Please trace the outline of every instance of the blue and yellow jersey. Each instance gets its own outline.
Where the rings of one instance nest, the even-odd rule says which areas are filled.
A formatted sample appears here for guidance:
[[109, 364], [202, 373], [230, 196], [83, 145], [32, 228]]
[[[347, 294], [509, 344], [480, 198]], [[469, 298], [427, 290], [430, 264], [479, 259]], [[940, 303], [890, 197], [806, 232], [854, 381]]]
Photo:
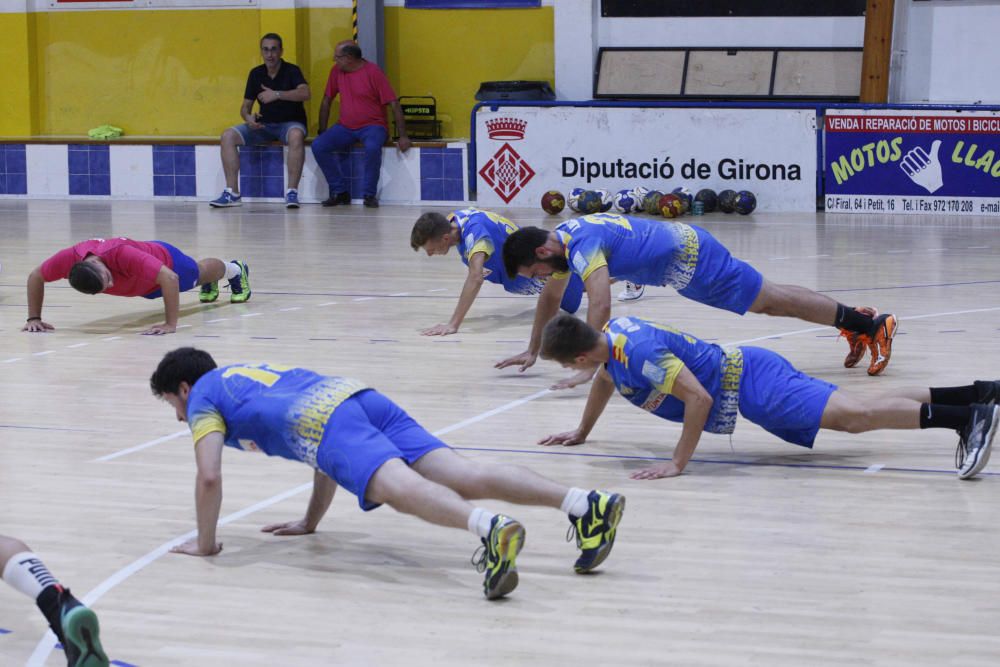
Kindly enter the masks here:
[[609, 361], [605, 366], [620, 394], [635, 405], [670, 421], [683, 422], [684, 403], [671, 394], [676, 377], [685, 366], [698, 380], [713, 398], [713, 404], [704, 431], [715, 433], [732, 433], [738, 413], [739, 384], [742, 371], [742, 352], [738, 349], [727, 350], [667, 326], [632, 317], [619, 317], [609, 321], [604, 330], [609, 350]]
[[[606, 265], [611, 277], [648, 285], [668, 285], [681, 290], [690, 283], [698, 263], [699, 229], [685, 224], [660, 222], [631, 216], [607, 213], [599, 213], [569, 220], [557, 226], [555, 232], [566, 247], [566, 257], [570, 270], [585, 280], [597, 269]], [[560, 278], [566, 274], [555, 274]]]
[[187, 418], [195, 443], [211, 432], [221, 432], [227, 446], [305, 462], [315, 468], [318, 450], [324, 437], [328, 420], [336, 408], [349, 397], [368, 388], [363, 382], [347, 378], [321, 375], [305, 369], [264, 364], [251, 365], [235, 365], [215, 369], [201, 377], [191, 390], [187, 405]]
[[490, 282], [502, 285], [507, 292], [518, 294], [538, 294], [544, 285], [543, 281], [530, 279], [519, 276], [508, 277], [503, 263], [502, 248], [507, 237], [518, 229], [517, 225], [502, 216], [495, 213], [474, 208], [468, 208], [451, 212], [446, 218], [451, 222], [458, 225], [460, 232], [460, 240], [458, 246], [459, 255], [466, 266], [473, 255], [480, 252], [485, 254], [484, 271], [485, 279]]

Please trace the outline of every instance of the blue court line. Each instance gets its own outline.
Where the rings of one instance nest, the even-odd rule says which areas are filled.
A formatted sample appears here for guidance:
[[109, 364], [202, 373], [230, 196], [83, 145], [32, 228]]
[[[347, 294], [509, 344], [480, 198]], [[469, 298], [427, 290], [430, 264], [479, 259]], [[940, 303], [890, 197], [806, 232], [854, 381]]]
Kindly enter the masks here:
[[13, 631], [2, 628], [0, 628], [0, 635], [13, 633], [11, 632]]
[[[585, 453], [580, 452], [540, 451], [496, 448], [463, 447], [453, 446], [455, 450], [558, 456], [595, 458], [619, 460], [660, 461], [671, 461], [671, 457]], [[771, 467], [802, 469], [824, 469], [828, 470], [865, 471], [869, 469], [870, 465], [863, 466], [801, 463], [772, 463], [747, 460], [711, 460], [692, 458], [690, 462], [709, 464], [744, 466]], [[930, 469], [886, 466], [879, 469], [879, 472], [908, 472], [928, 474], [941, 474], [956, 475], [956, 469]], [[996, 476], [1000, 473], [980, 472], [978, 476]]]
[[109, 663], [118, 667], [137, 667], [137, 665], [118, 660], [113, 660]]
[[256, 336], [250, 336], [250, 339], [272, 340], [277, 340], [277, 337]]
[[335, 338], [310, 338], [307, 340], [314, 341], [336, 341], [339, 339]]
[[952, 333], [965, 332], [965, 330], [942, 330], [937, 333]]

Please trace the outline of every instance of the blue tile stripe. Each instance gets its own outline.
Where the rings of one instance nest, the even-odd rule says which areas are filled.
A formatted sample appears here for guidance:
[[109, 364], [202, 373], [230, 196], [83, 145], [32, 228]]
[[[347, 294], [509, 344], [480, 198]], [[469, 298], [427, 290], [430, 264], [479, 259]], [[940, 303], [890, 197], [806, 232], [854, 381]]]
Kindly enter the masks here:
[[449, 148], [421, 148], [420, 155], [421, 177], [421, 199], [428, 201], [453, 201], [466, 199], [463, 176], [462, 153], [461, 149]]
[[173, 145], [154, 145], [152, 154], [153, 166], [153, 189], [154, 197], [161, 196], [196, 196], [195, 153], [195, 146]]
[[240, 149], [240, 194], [249, 197], [261, 197], [280, 198], [284, 197], [285, 172], [283, 146], [245, 146]]
[[70, 144], [67, 152], [69, 189], [69, 195], [97, 195], [110, 196], [110, 147], [106, 145]]
[[26, 157], [26, 148], [24, 144], [7, 144], [0, 146], [0, 195], [27, 195]]

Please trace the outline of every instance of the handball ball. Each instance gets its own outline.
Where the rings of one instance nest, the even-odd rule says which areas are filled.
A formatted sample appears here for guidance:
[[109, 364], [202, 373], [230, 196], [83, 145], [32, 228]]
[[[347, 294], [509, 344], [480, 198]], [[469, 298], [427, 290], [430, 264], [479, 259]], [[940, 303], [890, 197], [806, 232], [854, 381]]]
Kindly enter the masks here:
[[680, 197], [672, 193], [670, 194], [664, 194], [660, 199], [658, 204], [659, 210], [663, 217], [668, 218], [674, 218], [684, 214], [684, 206]]
[[737, 193], [736, 197], [735, 210], [742, 215], [747, 215], [754, 211], [756, 207], [756, 197], [752, 192], [744, 190]]
[[716, 210], [718, 201], [717, 196], [714, 190], [706, 188], [699, 191], [695, 196], [695, 201], [699, 201], [703, 203], [705, 213], [709, 213]]
[[553, 215], [560, 213], [565, 208], [565, 200], [563, 194], [556, 190], [550, 190], [543, 194], [541, 201], [541, 208], [547, 213]]
[[659, 206], [659, 201], [664, 193], [656, 190], [651, 190], [647, 192], [643, 201], [643, 210], [649, 214], [660, 215]]
[[688, 188], [681, 186], [673, 190], [671, 194], [677, 195], [681, 200], [684, 207], [684, 212], [686, 213], [690, 210], [691, 204], [693, 200], [693, 196], [691, 192]]
[[632, 198], [635, 203], [633, 211], [642, 211], [645, 198], [649, 191], [648, 188], [641, 186], [637, 186], [631, 190]]
[[601, 212], [603, 205], [603, 200], [601, 196], [598, 192], [590, 191], [585, 191], [580, 196], [578, 202], [579, 212], [586, 214], [592, 214]]
[[636, 207], [636, 201], [633, 197], [632, 191], [626, 189], [618, 191], [613, 197], [613, 207], [616, 212], [624, 214], [630, 214]]
[[735, 211], [737, 197], [737, 193], [729, 188], [718, 193], [718, 209], [723, 212], [728, 214]]
[[580, 196], [584, 193], [585, 189], [577, 187], [572, 189], [568, 198], [567, 203], [572, 210], [579, 212], [580, 210], [578, 204]]
[[595, 191], [601, 198], [602, 202], [600, 211], [605, 212], [609, 211], [612, 207], [613, 203], [613, 195], [608, 191], [603, 189], [599, 189]]

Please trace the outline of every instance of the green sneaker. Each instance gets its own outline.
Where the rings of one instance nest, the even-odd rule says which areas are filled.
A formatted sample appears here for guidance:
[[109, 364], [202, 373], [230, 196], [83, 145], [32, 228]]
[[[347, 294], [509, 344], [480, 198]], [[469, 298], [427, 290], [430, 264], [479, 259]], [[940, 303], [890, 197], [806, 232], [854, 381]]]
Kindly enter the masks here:
[[249, 300], [252, 292], [251, 291], [249, 280], [249, 268], [247, 263], [236, 260], [232, 261], [242, 270], [240, 274], [229, 281], [231, 293], [230, 303], [243, 303]]
[[219, 296], [218, 282], [211, 282], [201, 285], [199, 296], [200, 303], [210, 303], [216, 301]]
[[65, 588], [60, 595], [60, 628], [62, 632], [61, 640], [66, 654], [69, 667], [108, 667], [109, 661], [101, 645], [99, 637], [99, 623], [95, 613], [77, 600]]
[[576, 573], [587, 573], [602, 563], [610, 553], [615, 539], [617, 527], [621, 519], [625, 506], [625, 496], [597, 490], [593, 490], [588, 495], [589, 509], [582, 517], [569, 517], [571, 525], [567, 535], [567, 541], [572, 541], [575, 532], [577, 545], [582, 551], [574, 566]]
[[488, 537], [482, 539], [482, 544], [474, 555], [472, 561], [479, 572], [485, 572], [484, 585], [484, 594], [487, 599], [497, 599], [513, 591], [518, 583], [518, 575], [515, 560], [524, 543], [525, 528], [513, 518], [498, 514], [493, 519]]

